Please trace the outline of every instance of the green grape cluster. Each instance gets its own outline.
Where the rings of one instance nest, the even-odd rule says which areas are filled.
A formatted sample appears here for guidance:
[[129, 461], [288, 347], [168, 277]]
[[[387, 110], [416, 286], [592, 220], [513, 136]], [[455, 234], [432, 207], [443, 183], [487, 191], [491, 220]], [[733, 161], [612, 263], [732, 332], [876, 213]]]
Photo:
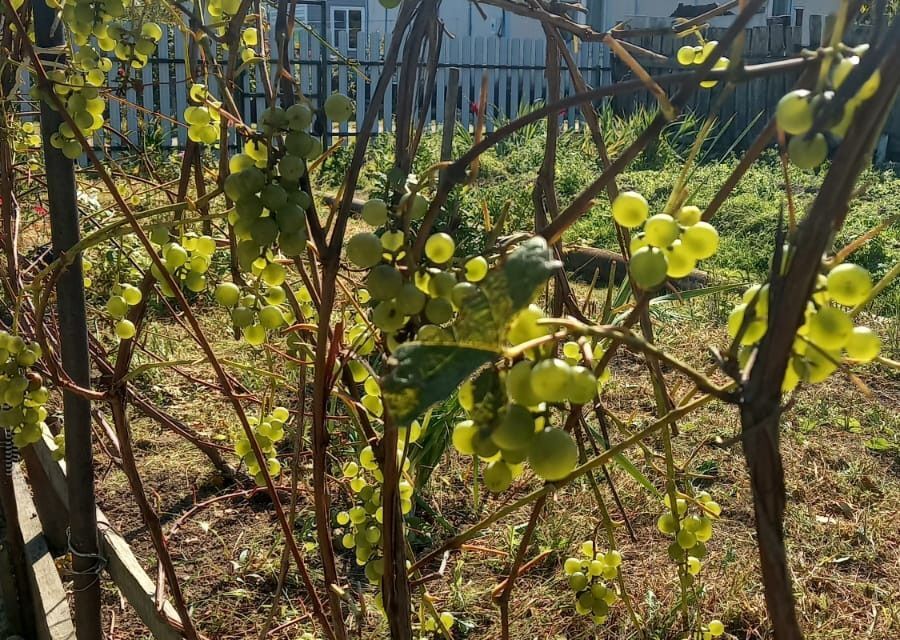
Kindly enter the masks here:
[[106, 29], [105, 37], [98, 36], [98, 45], [105, 51], [112, 51], [117, 59], [128, 64], [135, 69], [142, 69], [156, 50], [163, 33], [161, 27], [153, 22], [146, 22], [139, 26], [122, 22], [111, 22]]
[[126, 318], [129, 308], [141, 302], [142, 296], [140, 289], [128, 283], [114, 285], [111, 289], [109, 297], [107, 301], [106, 308], [111, 317], [117, 320], [115, 327], [116, 336], [121, 340], [128, 340], [134, 337], [136, 328], [132, 321]]
[[[238, 240], [237, 259], [242, 269], [248, 271], [259, 258], [277, 247], [286, 257], [298, 256], [306, 250], [307, 240], [306, 211], [312, 204], [312, 196], [301, 188], [300, 181], [306, 171], [306, 162], [315, 158], [322, 153], [321, 142], [306, 131], [312, 122], [313, 112], [306, 103], [297, 103], [285, 110], [277, 107], [266, 110], [257, 125], [266, 138], [254, 138], [247, 143], [243, 152], [232, 157], [229, 163], [231, 173], [224, 181], [225, 194], [236, 203], [228, 218]], [[273, 146], [276, 136], [281, 144], [277, 147]]]
[[718, 619], [713, 619], [703, 626], [699, 630], [692, 632], [689, 636], [684, 636], [682, 640], [710, 640], [721, 636], [724, 634], [725, 630], [724, 624]]
[[[683, 46], [677, 51], [676, 56], [678, 63], [684, 66], [700, 65], [706, 61], [719, 43], [713, 39], [694, 46], [687, 45]], [[730, 61], [725, 57], [720, 57], [712, 67], [713, 70], [723, 70], [727, 68]], [[699, 83], [702, 88], [712, 88], [717, 84], [717, 80], [706, 80]]]
[[[48, 77], [52, 84], [52, 90], [61, 100], [76, 126], [83, 136], [88, 137], [101, 128], [104, 123], [103, 114], [107, 105], [99, 91], [105, 80], [105, 74], [98, 68], [86, 73], [80, 70], [78, 66], [67, 69], [54, 69], [48, 72]], [[81, 154], [82, 148], [71, 125], [67, 122], [62, 122], [50, 138], [50, 142], [53, 147], [61, 150], [67, 158], [74, 159]], [[82, 52], [93, 52], [90, 48], [84, 47], [76, 53], [73, 64], [78, 65], [80, 60], [86, 57]], [[50, 102], [51, 107], [55, 108], [54, 103]], [[110, 64], [106, 58], [100, 58]]]
[[222, 104], [210, 96], [206, 85], [199, 83], [194, 83], [189, 89], [189, 98], [192, 104], [185, 108], [183, 116], [185, 121], [188, 125], [188, 138], [192, 141], [205, 144], [213, 144], [218, 142], [220, 134], [219, 126], [221, 119], [220, 108]]
[[519, 391], [520, 383], [514, 366], [502, 379], [499, 370], [491, 368], [483, 371], [473, 379], [465, 382], [459, 390], [459, 402], [469, 417], [455, 426], [452, 436], [452, 442], [456, 450], [463, 455], [476, 456], [486, 463], [482, 471], [482, 479], [486, 488], [493, 492], [504, 492], [522, 472], [525, 460], [539, 477], [549, 481], [562, 479], [573, 469], [577, 461], [577, 448], [571, 434], [547, 425], [547, 407], [540, 401], [529, 404], [521, 404], [516, 400], [530, 402], [535, 398], [526, 399]]
[[31, 369], [41, 357], [43, 351], [36, 342], [28, 343], [19, 336], [0, 330], [0, 426], [12, 433], [14, 445], [21, 448], [39, 441], [46, 426], [44, 422], [47, 416], [45, 405], [49, 398], [49, 390], [44, 386], [42, 376]]
[[701, 220], [702, 214], [698, 207], [691, 205], [682, 206], [674, 216], [664, 213], [649, 216], [649, 205], [642, 195], [633, 191], [626, 191], [619, 194], [613, 202], [611, 208], [613, 218], [621, 226], [630, 229], [643, 228], [632, 236], [630, 247], [629, 271], [634, 282], [642, 289], [652, 290], [662, 285], [669, 278], [682, 278], [690, 274], [699, 260], [711, 257], [718, 250], [719, 234], [713, 226]]
[[[360, 451], [358, 461], [350, 461], [343, 465], [340, 473], [348, 482], [356, 503], [349, 510], [337, 512], [335, 534], [339, 537], [341, 548], [354, 549], [357, 565], [365, 567], [365, 575], [372, 584], [379, 584], [384, 571], [384, 562], [382, 542], [383, 509], [382, 496], [384, 477], [371, 446], [367, 446]], [[402, 514], [407, 514], [412, 510], [413, 484], [407, 479], [411, 461], [403, 454], [402, 443], [397, 455], [398, 464], [402, 460], [402, 471], [398, 486]], [[409, 435], [410, 442], [418, 438], [418, 434], [411, 431]], [[400, 435], [405, 440], [406, 432]]]
[[[813, 295], [807, 306], [804, 323], [798, 328], [782, 386], [784, 393], [793, 390], [800, 382], [815, 383], [822, 382], [835, 372], [844, 358], [853, 363], [865, 363], [874, 360], [881, 352], [881, 339], [870, 327], [855, 325], [853, 316], [844, 309], [866, 302], [873, 287], [871, 276], [867, 270], [857, 264], [843, 263], [834, 267], [827, 273], [818, 276]], [[739, 357], [742, 367], [748, 362], [750, 356], [767, 331], [769, 304], [769, 285], [754, 285], [743, 294], [742, 302], [733, 309], [728, 319], [727, 328], [732, 339], [740, 338], [741, 350]], [[785, 246], [785, 252], [789, 254], [791, 247]]]
[[489, 267], [486, 257], [477, 256], [455, 262], [456, 244], [449, 234], [441, 232], [430, 235], [424, 245], [425, 261], [413, 274], [407, 269], [404, 260], [409, 250], [409, 239], [401, 229], [404, 219], [419, 220], [426, 214], [429, 204], [423, 195], [410, 190], [401, 197], [393, 210], [382, 199], [372, 198], [362, 206], [361, 217], [369, 226], [385, 228], [381, 233], [363, 232], [352, 236], [346, 246], [346, 258], [356, 267], [369, 270], [366, 279], [366, 288], [372, 299], [372, 324], [391, 337], [412, 320], [419, 327], [416, 338], [422, 341], [433, 341], [453, 338], [443, 326], [450, 322], [468, 294], [486, 277]]
[[442, 626], [444, 630], [449, 631], [452, 629], [456, 621], [455, 616], [447, 611], [439, 613], [438, 618], [435, 618], [430, 612], [426, 612], [423, 620], [418, 624], [414, 626], [414, 633], [417, 633], [416, 640], [428, 640], [432, 638], [443, 638], [444, 636], [440, 627]]
[[580, 547], [580, 556], [567, 558], [564, 563], [564, 571], [569, 585], [575, 595], [575, 610], [581, 615], [590, 616], [596, 624], [603, 624], [607, 619], [610, 607], [614, 605], [618, 598], [617, 590], [612, 583], [619, 576], [619, 568], [622, 562], [622, 555], [616, 550], [604, 551], [595, 549], [593, 541], [584, 541]]
[[837, 114], [830, 122], [825, 122], [823, 130], [813, 130], [813, 126], [820, 113], [834, 100], [836, 91], [860, 62], [860, 58], [869, 50], [869, 44], [863, 44], [853, 48], [841, 43], [833, 53], [830, 65], [822, 65], [822, 76], [816, 91], [801, 89], [793, 90], [781, 98], [776, 107], [776, 121], [779, 128], [791, 137], [788, 144], [788, 155], [793, 164], [802, 169], [812, 169], [822, 164], [828, 156], [829, 140], [839, 140], [844, 138], [859, 106], [875, 94], [881, 83], [880, 70], [876, 69], [862, 85], [858, 91], [844, 106], [842, 112]]
[[[248, 417], [255, 438], [263, 454], [266, 458], [265, 463], [269, 474], [273, 479], [279, 476], [281, 471], [281, 465], [277, 458], [276, 446], [284, 437], [286, 424], [290, 418], [289, 412], [285, 407], [277, 406], [267, 415], [260, 420], [255, 417]], [[264, 486], [265, 482], [260, 465], [244, 432], [240, 431], [234, 437], [234, 451], [246, 466], [249, 474], [253, 476], [258, 486]]]
[[702, 569], [702, 560], [707, 554], [706, 543], [712, 536], [713, 531], [712, 526], [714, 520], [720, 516], [721, 508], [706, 491], [701, 491], [693, 498], [683, 494], [676, 495], [676, 504], [673, 512], [668, 494], [662, 499], [666, 510], [657, 520], [657, 526], [660, 532], [675, 539], [668, 547], [668, 555], [678, 565], [683, 587], [689, 587]]
[[41, 142], [41, 138], [36, 123], [28, 121], [19, 121], [18, 119], [12, 121], [8, 127], [8, 133], [11, 133], [11, 145], [14, 152], [25, 154], [29, 153], [40, 148]]
[[[195, 293], [205, 291], [207, 287], [206, 273], [210, 268], [212, 257], [216, 249], [216, 243], [212, 237], [188, 232], [181, 237], [180, 242], [170, 240], [169, 229], [161, 224], [152, 228], [150, 237], [151, 241], [160, 246], [160, 255], [164, 268], [170, 272], [183, 288]], [[175, 295], [155, 263], [150, 266], [151, 273], [156, 279], [163, 295], [170, 297]]]
[[87, 275], [89, 271], [93, 270], [93, 263], [88, 259], [83, 257], [82, 260], [83, 284], [85, 288], [90, 288], [93, 283], [91, 276]]
[[[271, 262], [256, 273], [258, 279], [252, 289], [243, 292], [237, 284], [225, 282], [218, 284], [214, 292], [214, 298], [221, 305], [230, 310], [230, 316], [234, 327], [240, 330], [247, 343], [253, 346], [261, 345], [266, 341], [267, 333], [294, 323], [295, 319], [290, 306], [286, 304], [287, 294], [284, 287], [285, 271], [283, 266], [276, 262]], [[289, 340], [289, 350], [299, 352], [303, 345], [295, 335], [293, 340]]]
[[[48, 73], [54, 92], [63, 103], [79, 131], [87, 138], [100, 129], [104, 122], [105, 101], [100, 94], [113, 63], [102, 52], [113, 52], [116, 58], [136, 69], [143, 67], [154, 52], [162, 36], [162, 30], [158, 24], [149, 21], [139, 25], [116, 21], [124, 16], [132, 0], [48, 0], [48, 6], [59, 9], [61, 18], [77, 47], [66, 69], [56, 68]], [[76, 159], [81, 153], [81, 146], [70, 124], [64, 121], [51, 137], [51, 144], [62, 151], [67, 158]], [[39, 99], [41, 92], [36, 83], [32, 90], [32, 98]], [[96, 38], [96, 44], [91, 43], [92, 38]]]

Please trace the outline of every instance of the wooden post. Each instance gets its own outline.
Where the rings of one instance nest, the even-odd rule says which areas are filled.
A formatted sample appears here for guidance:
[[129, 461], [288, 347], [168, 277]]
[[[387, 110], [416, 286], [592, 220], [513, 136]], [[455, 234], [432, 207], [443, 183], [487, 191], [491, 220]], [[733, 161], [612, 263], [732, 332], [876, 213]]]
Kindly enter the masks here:
[[820, 47], [822, 42], [822, 15], [809, 15], [809, 49], [816, 49]]
[[[70, 548], [74, 578], [73, 586], [76, 629], [78, 640], [93, 640], [103, 637], [100, 610], [100, 582], [92, 451], [92, 428], [89, 400], [70, 391], [63, 391], [66, 459], [69, 470], [68, 498], [70, 506]], [[47, 179], [52, 246], [55, 255], [60, 255], [72, 248], [79, 240], [80, 235], [74, 164], [49, 142], [62, 121], [61, 115], [52, 109], [45, 94], [40, 104], [40, 119]], [[57, 286], [57, 307], [62, 365], [66, 374], [77, 386], [90, 388], [90, 365], [81, 254], [74, 255], [69, 266], [60, 273]], [[41, 57], [48, 62], [65, 63], [65, 41], [62, 25], [57, 19], [56, 11], [43, 2], [36, 2], [34, 6], [35, 36], [37, 46], [48, 52]], [[52, 91], [51, 87], [43, 87], [41, 91]]]
[[459, 94], [460, 70], [457, 66], [449, 69], [446, 94], [443, 117], [443, 124], [440, 160], [445, 161], [450, 160], [452, 155], [452, 144], [457, 121], [457, 106]]

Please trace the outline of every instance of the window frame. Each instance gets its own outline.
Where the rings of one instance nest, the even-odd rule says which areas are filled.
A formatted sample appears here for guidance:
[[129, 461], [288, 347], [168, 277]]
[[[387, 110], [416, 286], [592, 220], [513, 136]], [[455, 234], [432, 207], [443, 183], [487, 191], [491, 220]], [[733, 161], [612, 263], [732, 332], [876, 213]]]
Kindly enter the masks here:
[[[359, 41], [360, 35], [366, 33], [367, 29], [367, 14], [365, 6], [343, 5], [329, 5], [329, 28], [332, 45], [336, 47], [338, 43], [338, 33], [342, 31], [348, 34], [347, 45], [347, 50], [348, 54], [358, 54], [360, 43]], [[360, 27], [357, 33], [357, 37], [356, 46], [351, 46], [350, 33], [350, 13], [354, 11], [359, 12], [360, 16]], [[340, 31], [336, 29], [336, 23], [335, 14], [340, 11], [345, 13], [345, 26]]]

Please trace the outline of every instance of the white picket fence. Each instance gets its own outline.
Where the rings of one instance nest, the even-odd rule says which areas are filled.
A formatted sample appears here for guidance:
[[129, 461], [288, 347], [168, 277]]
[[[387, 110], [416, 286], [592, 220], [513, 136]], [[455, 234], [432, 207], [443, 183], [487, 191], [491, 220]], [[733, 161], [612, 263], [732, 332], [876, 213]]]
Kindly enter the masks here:
[[[437, 128], [443, 123], [450, 68], [459, 68], [460, 84], [457, 121], [465, 129], [474, 125], [483, 76], [488, 75], [487, 130], [546, 98], [545, 64], [546, 44], [543, 40], [504, 38], [458, 37], [445, 39], [426, 116], [427, 128]], [[116, 60], [109, 74], [108, 128], [94, 136], [95, 147], [102, 151], [126, 151], [148, 147], [181, 148], [187, 139], [182, 115], [188, 103], [187, 61], [188, 41], [181, 30], [165, 28], [157, 54], [140, 70], [124, 70]], [[316, 103], [335, 90], [351, 95], [357, 102], [355, 121], [320, 132], [328, 137], [338, 134], [353, 135], [359, 130], [383, 68], [385, 37], [380, 33], [360, 34], [357, 51], [349, 51], [344, 32], [334, 46], [327, 45], [300, 25], [294, 30], [294, 46], [291, 55], [294, 75], [303, 93]], [[241, 73], [235, 97], [245, 121], [252, 124], [266, 107], [265, 74], [260, 64]], [[597, 43], [581, 43], [574, 56], [587, 84], [594, 86], [610, 82], [607, 50]], [[374, 132], [392, 131], [398, 82], [395, 74], [391, 88], [383, 98]], [[31, 78], [23, 71], [21, 81], [24, 111], [34, 113], [35, 105], [26, 101]], [[560, 115], [568, 127], [580, 127], [580, 113], [574, 108]], [[564, 96], [574, 92], [570, 78], [564, 72], [561, 87]], [[211, 93], [217, 94], [217, 82], [210, 73]], [[270, 64], [269, 79], [276, 76], [276, 65]], [[225, 55], [216, 55], [219, 64], [224, 64]], [[232, 129], [231, 145], [239, 143]], [[274, 51], [274, 42], [269, 42], [267, 51]]]

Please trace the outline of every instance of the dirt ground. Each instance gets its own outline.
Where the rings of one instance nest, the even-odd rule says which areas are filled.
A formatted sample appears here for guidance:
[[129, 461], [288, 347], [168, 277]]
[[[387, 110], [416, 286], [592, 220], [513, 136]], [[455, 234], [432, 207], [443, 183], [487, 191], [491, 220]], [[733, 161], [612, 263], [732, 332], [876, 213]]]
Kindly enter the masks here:
[[[842, 376], [801, 392], [782, 422], [782, 445], [788, 489], [786, 524], [789, 557], [801, 622], [809, 640], [860, 638], [886, 640], [900, 636], [900, 453], [900, 378], [876, 366], [860, 372], [868, 393]], [[149, 498], [160, 514], [194, 620], [205, 637], [227, 639], [258, 637], [270, 615], [273, 638], [299, 638], [303, 631], [313, 631], [306, 594], [291, 570], [277, 610], [272, 609], [283, 544], [267, 497], [249, 496], [223, 481], [196, 448], [137, 415], [133, 423], [138, 460]], [[703, 619], [721, 618], [731, 639], [769, 638], [758, 571], [750, 491], [740, 446], [716, 447], [713, 440], [732, 437], [740, 426], [735, 408], [710, 404], [679, 424], [680, 434], [674, 441], [676, 458], [702, 477], [695, 479], [724, 509], [710, 542], [698, 592]], [[574, 613], [574, 598], [565, 581], [561, 564], [596, 529], [598, 513], [589, 484], [579, 481], [552, 495], [526, 558], [550, 552], [518, 581], [511, 600], [512, 638], [640, 638], [620, 602], [601, 627]], [[663, 505], [616, 464], [608, 468], [625, 513], [613, 504], [609, 484], [598, 474], [601, 492], [618, 523], [625, 584], [647, 638], [680, 638], [676, 571], [666, 555], [667, 540], [655, 527]], [[454, 638], [499, 638], [499, 614], [489, 595], [504, 576], [530, 513], [526, 507], [487, 530], [462, 550], [449, 554], [442, 578], [426, 583], [439, 611], [451, 611], [456, 618]], [[421, 496], [429, 509], [416, 508], [421, 518], [412, 544], [418, 554], [539, 485], [528, 472], [501, 496], [482, 495], [477, 509], [473, 507], [471, 461], [449, 452]], [[133, 548], [152, 577], [157, 576], [153, 550], [123, 475], [102, 449], [96, 452], [100, 506]], [[209, 437], [226, 434], [234, 427], [228, 410], [213, 394], [183, 380], [144, 385], [166, 409]], [[648, 380], [638, 356], [625, 352], [613, 360], [613, 376], [603, 400], [617, 416], [638, 423], [654, 409]], [[707, 363], [706, 344], [725, 342], [718, 329], [701, 329], [680, 310], [659, 337], [661, 344], [676, 344], [682, 357], [695, 364]], [[351, 630], [364, 620], [363, 639], [387, 636], [371, 601], [374, 594], [348, 554], [341, 554], [339, 568], [349, 587], [362, 590], [366, 598], [352, 598]], [[104, 583], [104, 615], [110, 637], [122, 640], [149, 637], [111, 582]], [[314, 577], [321, 577], [316, 559], [310, 496], [301, 489], [296, 535], [306, 546]], [[648, 442], [647, 456], [631, 449], [627, 457], [659, 487], [657, 443]], [[669, 372], [670, 388], [684, 387], [685, 382]], [[216, 348], [234, 353], [234, 344], [222, 341]], [[310, 472], [303, 459], [300, 486]], [[333, 433], [337, 442], [344, 440], [340, 424]], [[629, 540], [623, 514], [635, 532]], [[346, 492], [338, 490], [335, 502], [340, 506]]]

